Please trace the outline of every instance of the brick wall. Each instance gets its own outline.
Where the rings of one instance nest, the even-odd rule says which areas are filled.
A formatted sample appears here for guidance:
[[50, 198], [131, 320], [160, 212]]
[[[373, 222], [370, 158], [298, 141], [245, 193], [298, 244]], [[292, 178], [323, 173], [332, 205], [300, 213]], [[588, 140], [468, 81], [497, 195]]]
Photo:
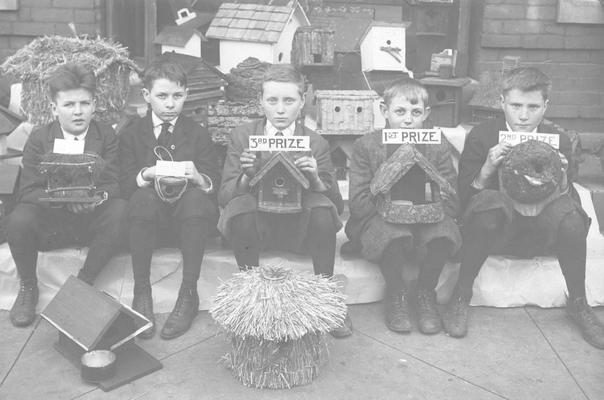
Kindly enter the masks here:
[[68, 26], [68, 22], [74, 22], [78, 34], [103, 35], [105, 28], [105, 21], [104, 16], [105, 0], [18, 0], [18, 10], [12, 11], [0, 11], [0, 63], [6, 58], [38, 36], [59, 34], [58, 35], [72, 36], [72, 34]]
[[554, 82], [547, 117], [558, 122], [564, 126], [582, 131], [604, 132], [604, 25], [556, 23], [558, 0], [479, 0], [473, 2], [473, 24], [471, 30], [471, 37], [470, 74], [477, 79], [484, 70], [501, 70], [501, 59], [507, 55], [521, 57], [521, 65], [536, 65], [549, 75]]

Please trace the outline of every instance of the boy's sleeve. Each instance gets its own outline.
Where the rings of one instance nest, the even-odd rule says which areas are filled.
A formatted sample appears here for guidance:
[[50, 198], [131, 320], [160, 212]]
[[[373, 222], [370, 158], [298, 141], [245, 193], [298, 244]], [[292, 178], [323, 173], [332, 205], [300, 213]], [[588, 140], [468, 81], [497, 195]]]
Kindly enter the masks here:
[[457, 173], [453, 164], [450, 143], [445, 139], [443, 143], [440, 147], [437, 169], [441, 176], [447, 180], [454, 189], [454, 193], [451, 195], [443, 199], [446, 214], [454, 218], [458, 217], [460, 205], [459, 198], [457, 192]]
[[488, 149], [485, 150], [480, 139], [481, 131], [480, 126], [473, 129], [467, 136], [459, 162], [458, 193], [462, 209], [463, 209], [473, 195], [480, 192], [472, 186], [473, 181], [479, 173], [486, 159]]
[[119, 162], [120, 168], [119, 183], [122, 197], [125, 199], [129, 199], [138, 187], [136, 178], [139, 172], [140, 172], [135, 155], [133, 137], [131, 133], [132, 126], [130, 125], [123, 129], [119, 137]]
[[199, 126], [200, 132], [200, 137], [195, 165], [199, 173], [206, 175], [211, 181], [211, 185], [214, 190], [220, 186], [220, 174], [218, 160], [214, 146], [207, 128]]
[[317, 136], [317, 139], [316, 143], [312, 149], [313, 156], [317, 162], [318, 176], [327, 189], [324, 193], [336, 206], [339, 214], [343, 212], [344, 205], [335, 174], [335, 169], [332, 162], [329, 144], [324, 138]]
[[237, 128], [231, 132], [231, 139], [228, 145], [222, 173], [222, 180], [218, 196], [219, 204], [223, 207], [225, 207], [231, 199], [240, 194], [237, 185], [242, 175], [239, 157], [244, 150], [242, 137], [246, 134]]
[[112, 128], [107, 127], [107, 131], [103, 132], [104, 141], [104, 145], [102, 157], [105, 163], [105, 166], [99, 178], [97, 189], [106, 191], [109, 198], [120, 197], [119, 180], [119, 174], [120, 170], [119, 161], [119, 140]]
[[44, 154], [43, 139], [39, 133], [34, 130], [30, 136], [24, 147], [22, 162], [23, 167], [20, 176], [18, 201], [28, 203], [37, 204], [44, 207], [50, 207], [50, 202], [40, 202], [39, 199], [45, 196], [46, 178], [40, 173], [39, 169], [40, 163]]
[[349, 198], [351, 215], [357, 219], [361, 220], [377, 212], [374, 201], [374, 197], [370, 191], [370, 184], [373, 177], [369, 160], [369, 153], [367, 148], [361, 138], [356, 140], [353, 146], [353, 152], [350, 160], [349, 177]]

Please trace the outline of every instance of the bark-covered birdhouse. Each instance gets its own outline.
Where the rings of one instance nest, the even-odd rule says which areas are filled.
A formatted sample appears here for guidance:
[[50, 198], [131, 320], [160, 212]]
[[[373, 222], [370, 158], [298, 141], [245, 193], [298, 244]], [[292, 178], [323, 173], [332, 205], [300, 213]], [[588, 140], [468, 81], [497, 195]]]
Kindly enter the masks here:
[[40, 200], [52, 203], [96, 203], [102, 199], [101, 194], [97, 193], [95, 183], [104, 166], [104, 160], [97, 155], [89, 153], [79, 154], [62, 154], [50, 153], [45, 156], [41, 162], [39, 168], [40, 172], [46, 177], [47, 188], [46, 189], [47, 197], [40, 198]]
[[316, 27], [299, 27], [296, 32], [293, 39], [291, 60], [293, 64], [303, 67], [308, 66], [330, 66], [334, 65], [334, 57], [335, 31], [332, 29]]
[[373, 22], [367, 28], [364, 34], [360, 39], [359, 44], [361, 55], [362, 71], [371, 71], [375, 70], [386, 71], [406, 71], [406, 49], [405, 45], [406, 29], [407, 25], [403, 23], [397, 23]]
[[322, 134], [356, 134], [364, 134], [374, 129], [374, 102], [380, 98], [375, 91], [369, 90], [318, 90], [314, 92], [317, 105], [317, 114], [316, 118], [320, 127], [317, 131]]
[[286, 154], [279, 152], [274, 155], [258, 172], [250, 182], [250, 187], [256, 189], [258, 194], [258, 210], [261, 211], [281, 214], [302, 212], [302, 191], [310, 187], [309, 181]]
[[371, 192], [376, 198], [376, 204], [378, 211], [384, 220], [388, 222], [401, 224], [434, 223], [441, 221], [444, 217], [444, 210], [441, 197], [441, 190], [454, 196], [454, 190], [447, 180], [443, 178], [425, 156], [412, 145], [403, 144], [380, 166], [370, 185]]

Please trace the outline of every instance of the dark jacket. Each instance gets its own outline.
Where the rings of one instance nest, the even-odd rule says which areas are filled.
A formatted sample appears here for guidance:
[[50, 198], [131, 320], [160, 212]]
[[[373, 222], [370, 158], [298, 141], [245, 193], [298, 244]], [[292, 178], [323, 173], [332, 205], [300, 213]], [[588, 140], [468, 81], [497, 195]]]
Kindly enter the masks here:
[[[464, 148], [459, 161], [458, 188], [462, 209], [464, 211], [472, 196], [479, 192], [471, 186], [473, 181], [479, 173], [488, 155], [489, 149], [498, 144], [500, 131], [508, 131], [504, 117], [499, 117], [488, 121], [472, 129], [466, 138]], [[567, 134], [558, 129], [552, 124], [542, 123], [537, 127], [537, 132], [542, 133], [552, 133], [560, 135], [560, 147], [559, 151], [565, 156], [569, 163], [568, 176], [568, 183], [571, 190], [571, 194], [578, 199], [578, 195], [572, 185], [576, 172], [576, 165], [572, 157], [572, 147], [570, 139]], [[484, 189], [499, 190], [499, 183], [498, 179], [490, 179], [489, 186]]]
[[[28, 203], [38, 204], [42, 206], [49, 206], [48, 202], [39, 202], [39, 197], [46, 197], [46, 177], [38, 170], [43, 155], [52, 153], [54, 145], [54, 139], [65, 139], [59, 123], [55, 121], [51, 123], [33, 131], [25, 144], [22, 162], [23, 168], [20, 178], [18, 201]], [[92, 120], [86, 137], [84, 151], [94, 153], [101, 157], [106, 163], [96, 183], [97, 189], [106, 191], [109, 198], [120, 197], [120, 193], [118, 181], [119, 168], [118, 159], [118, 139], [111, 127]]]
[[[138, 187], [136, 178], [141, 169], [155, 165], [157, 157], [154, 153], [154, 149], [157, 144], [157, 140], [154, 135], [150, 112], [146, 117], [134, 119], [120, 130], [120, 163], [121, 167], [120, 178], [120, 185], [124, 199], [129, 199]], [[214, 194], [220, 186], [220, 175], [218, 162], [215, 149], [208, 130], [200, 125], [190, 118], [180, 114], [174, 128], [171, 144], [174, 145], [174, 149], [170, 149], [174, 161], [193, 161], [198, 171], [208, 176], [212, 181]]]

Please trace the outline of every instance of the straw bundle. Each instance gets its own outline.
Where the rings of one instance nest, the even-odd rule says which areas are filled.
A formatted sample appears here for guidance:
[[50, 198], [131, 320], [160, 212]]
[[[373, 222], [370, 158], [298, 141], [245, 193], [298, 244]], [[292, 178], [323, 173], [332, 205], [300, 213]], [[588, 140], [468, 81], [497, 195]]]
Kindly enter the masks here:
[[336, 281], [319, 276], [298, 273], [283, 267], [265, 266], [238, 274], [218, 287], [214, 303], [209, 311], [218, 324], [227, 332], [233, 347], [225, 359], [234, 376], [247, 386], [278, 389], [291, 387], [309, 383], [318, 375], [319, 367], [328, 358], [324, 334], [342, 325], [346, 314], [346, 304]]
[[128, 50], [121, 45], [99, 38], [95, 39], [63, 37], [59, 36], [47, 36], [38, 38], [22, 48], [4, 62], [0, 67], [3, 73], [11, 74], [23, 83], [21, 105], [31, 123], [38, 125], [46, 124], [53, 120], [50, 103], [49, 93], [46, 80], [58, 66], [68, 63], [76, 63], [84, 65], [92, 70], [97, 78], [96, 108], [95, 119], [107, 123], [112, 123], [119, 120], [119, 114], [124, 107], [128, 95], [130, 70], [138, 70], [137, 66], [128, 57]]

